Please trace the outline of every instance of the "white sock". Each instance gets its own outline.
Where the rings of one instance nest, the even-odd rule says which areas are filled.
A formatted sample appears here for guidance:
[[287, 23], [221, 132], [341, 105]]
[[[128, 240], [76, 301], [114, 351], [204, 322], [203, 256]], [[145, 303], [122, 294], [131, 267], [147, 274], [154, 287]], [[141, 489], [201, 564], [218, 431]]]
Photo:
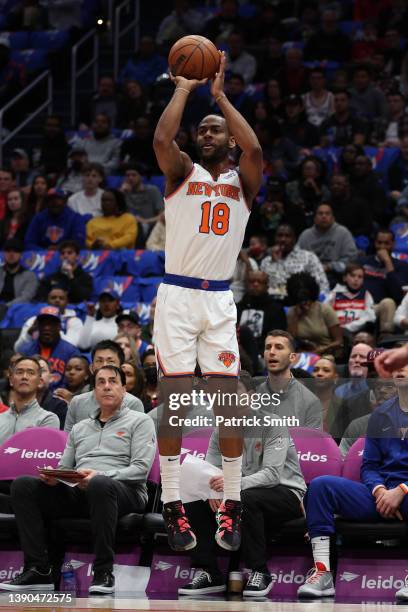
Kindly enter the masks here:
[[230, 458], [222, 456], [222, 465], [224, 480], [224, 494], [223, 501], [228, 499], [240, 501], [241, 497], [241, 488], [242, 466], [242, 455], [235, 458]]
[[180, 477], [180, 455], [170, 456], [165, 456], [159, 455], [162, 490], [161, 498], [163, 503], [167, 503], [180, 500], [180, 493], [179, 489]]
[[311, 538], [311, 542], [313, 551], [313, 556], [316, 567], [321, 570], [325, 569], [326, 571], [330, 571], [330, 536], [319, 536]]

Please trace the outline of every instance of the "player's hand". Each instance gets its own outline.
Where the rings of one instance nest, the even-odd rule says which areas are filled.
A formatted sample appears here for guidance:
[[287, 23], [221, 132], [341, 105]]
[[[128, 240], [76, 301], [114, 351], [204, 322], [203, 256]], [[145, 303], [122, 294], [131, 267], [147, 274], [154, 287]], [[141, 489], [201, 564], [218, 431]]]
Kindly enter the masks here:
[[220, 65], [217, 73], [216, 73], [211, 85], [211, 92], [212, 96], [216, 99], [220, 95], [224, 93], [224, 85], [225, 73], [226, 59], [225, 52], [219, 50], [220, 56]]
[[170, 72], [170, 78], [176, 87], [181, 87], [191, 92], [198, 87], [207, 83], [208, 79], [207, 78], [199, 80], [197, 79], [188, 79], [182, 76], [173, 76]]
[[221, 476], [215, 476], [211, 478], [210, 477], [209, 484], [210, 488], [218, 492], [223, 492], [224, 490], [224, 478], [221, 474]]
[[408, 363], [408, 343], [402, 347], [385, 351], [376, 357], [374, 362], [375, 368], [380, 378], [390, 378], [393, 371], [400, 369]]
[[208, 502], [210, 507], [213, 512], [216, 512], [221, 504], [222, 499], [208, 499]]
[[383, 489], [378, 490], [378, 495], [376, 495], [376, 508], [378, 513], [385, 518], [392, 518], [396, 517], [400, 520], [403, 520], [399, 508], [404, 498], [405, 494], [399, 486], [389, 490]]
[[78, 487], [83, 490], [87, 488], [91, 479], [99, 473], [95, 470], [89, 469], [81, 469], [83, 470], [78, 470], [78, 474], [85, 476], [78, 483]]

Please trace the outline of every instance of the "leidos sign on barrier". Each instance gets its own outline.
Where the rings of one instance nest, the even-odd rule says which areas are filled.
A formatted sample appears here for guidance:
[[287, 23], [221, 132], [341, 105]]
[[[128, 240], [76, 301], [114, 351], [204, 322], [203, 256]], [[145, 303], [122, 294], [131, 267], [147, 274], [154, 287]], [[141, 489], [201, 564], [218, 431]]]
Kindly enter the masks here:
[[405, 585], [405, 578], [408, 574], [408, 562], [403, 559], [388, 559], [387, 558], [363, 558], [359, 559], [353, 558], [340, 558], [338, 566], [336, 581], [336, 599], [345, 599], [349, 597], [366, 599], [370, 598], [386, 600], [394, 600], [396, 591]]
[[[146, 593], [151, 595], [159, 593], [176, 594], [179, 587], [183, 586], [194, 578], [198, 570], [190, 567], [190, 557], [184, 554], [174, 555], [162, 554], [156, 553], [153, 557], [151, 567], [151, 573]], [[228, 565], [228, 557], [218, 557], [218, 564], [223, 574], [226, 574]]]

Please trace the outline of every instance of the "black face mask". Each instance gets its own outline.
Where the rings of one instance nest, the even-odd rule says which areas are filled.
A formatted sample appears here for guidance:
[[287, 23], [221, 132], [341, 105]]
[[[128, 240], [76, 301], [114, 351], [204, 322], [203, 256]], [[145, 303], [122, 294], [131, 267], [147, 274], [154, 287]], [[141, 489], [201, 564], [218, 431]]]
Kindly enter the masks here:
[[158, 380], [157, 370], [155, 366], [146, 366], [148, 367], [144, 367], [144, 371], [147, 383], [152, 385], [156, 385]]

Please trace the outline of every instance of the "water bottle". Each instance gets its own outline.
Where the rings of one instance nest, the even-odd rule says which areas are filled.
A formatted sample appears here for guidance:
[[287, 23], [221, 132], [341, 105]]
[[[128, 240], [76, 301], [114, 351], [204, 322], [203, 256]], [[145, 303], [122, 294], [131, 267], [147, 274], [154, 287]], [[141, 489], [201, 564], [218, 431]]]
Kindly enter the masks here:
[[69, 562], [65, 562], [62, 567], [61, 570], [62, 592], [72, 592], [76, 595], [77, 584], [75, 571], [73, 565]]

